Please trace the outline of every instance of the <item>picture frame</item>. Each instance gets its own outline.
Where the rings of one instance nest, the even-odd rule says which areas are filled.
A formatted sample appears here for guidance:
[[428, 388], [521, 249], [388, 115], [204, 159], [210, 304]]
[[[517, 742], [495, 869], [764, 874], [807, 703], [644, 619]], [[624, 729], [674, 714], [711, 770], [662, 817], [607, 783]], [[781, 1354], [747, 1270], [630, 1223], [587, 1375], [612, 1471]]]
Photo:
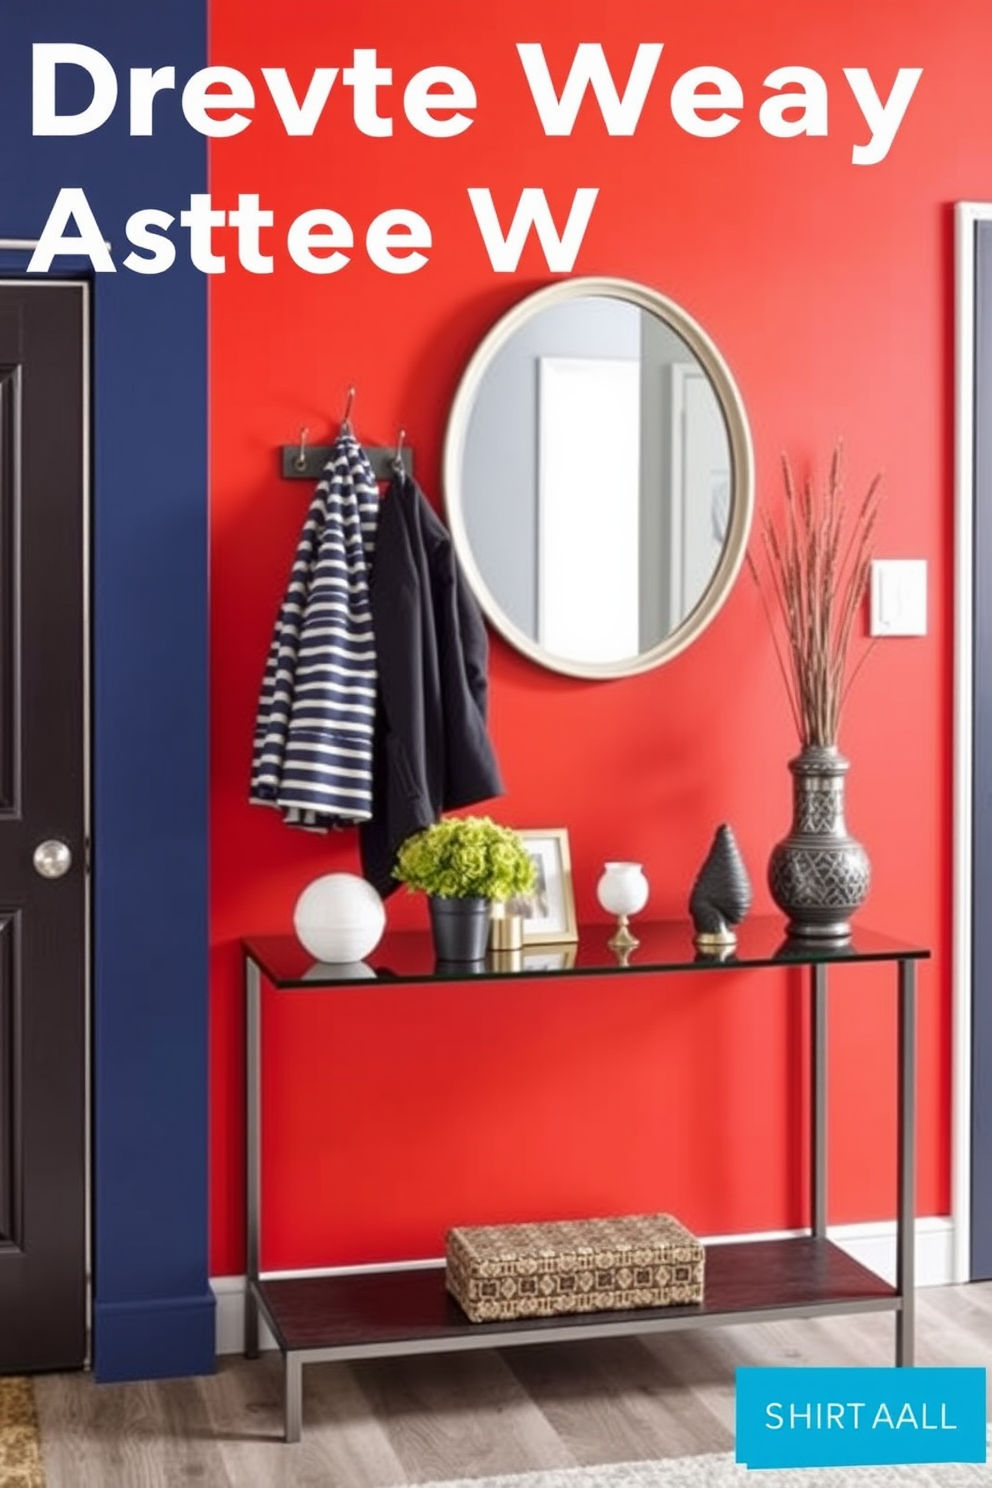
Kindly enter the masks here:
[[507, 902], [507, 911], [521, 915], [524, 946], [566, 944], [578, 941], [578, 935], [568, 833], [566, 828], [519, 829], [519, 834], [535, 864], [538, 882], [534, 893], [528, 896], [519, 896]]
[[521, 952], [521, 970], [528, 974], [554, 973], [570, 969], [575, 965], [578, 949], [577, 942], [561, 942], [544, 945], [533, 943]]

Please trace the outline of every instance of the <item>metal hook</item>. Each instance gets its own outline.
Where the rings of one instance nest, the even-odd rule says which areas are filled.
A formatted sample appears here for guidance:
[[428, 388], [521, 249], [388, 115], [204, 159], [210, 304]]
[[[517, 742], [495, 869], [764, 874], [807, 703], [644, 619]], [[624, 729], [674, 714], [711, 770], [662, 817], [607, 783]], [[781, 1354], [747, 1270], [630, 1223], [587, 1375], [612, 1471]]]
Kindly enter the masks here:
[[353, 433], [350, 418], [351, 411], [355, 395], [355, 389], [354, 385], [349, 385], [347, 393], [347, 397], [345, 409], [341, 424], [341, 433]]
[[310, 429], [306, 426], [301, 426], [299, 448], [298, 452], [294, 458], [293, 463], [294, 468], [299, 471], [305, 471], [307, 466], [306, 446], [306, 442]]
[[391, 463], [394, 470], [399, 473], [403, 473], [404, 467], [402, 456], [402, 450], [406, 435], [406, 430], [401, 428], [399, 431], [394, 455]]

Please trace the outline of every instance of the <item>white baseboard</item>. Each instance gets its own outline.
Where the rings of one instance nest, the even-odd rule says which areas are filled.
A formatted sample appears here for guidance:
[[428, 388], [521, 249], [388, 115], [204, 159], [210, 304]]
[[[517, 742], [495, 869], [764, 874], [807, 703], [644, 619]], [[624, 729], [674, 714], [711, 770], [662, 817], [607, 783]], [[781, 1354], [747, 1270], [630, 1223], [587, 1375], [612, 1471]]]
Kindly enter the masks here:
[[[244, 1344], [244, 1301], [246, 1280], [245, 1276], [224, 1276], [210, 1279], [216, 1298], [216, 1351], [218, 1356], [243, 1353]], [[276, 1347], [275, 1341], [264, 1320], [260, 1320], [259, 1337], [261, 1350], [270, 1350]]]
[[[954, 1241], [952, 1220], [948, 1217], [935, 1216], [917, 1219], [915, 1231], [916, 1286], [923, 1287], [951, 1284], [954, 1278], [953, 1263]], [[895, 1221], [831, 1227], [828, 1232], [831, 1239], [858, 1261], [892, 1283], [895, 1277]], [[216, 1298], [216, 1346], [218, 1355], [240, 1353], [243, 1349], [244, 1276], [214, 1277], [211, 1282]], [[708, 1245], [749, 1239], [778, 1238], [789, 1232], [778, 1231], [765, 1234], [704, 1237]], [[324, 1274], [341, 1274], [358, 1270], [396, 1270], [399, 1266], [388, 1265], [375, 1267], [350, 1267], [328, 1268]], [[273, 1349], [277, 1345], [263, 1320], [260, 1326], [260, 1348]], [[407, 1263], [415, 1268], [440, 1264], [438, 1259]], [[311, 1271], [274, 1273], [285, 1276], [316, 1273]]]
[[[949, 1216], [918, 1217], [915, 1227], [915, 1283], [918, 1288], [953, 1284], [955, 1279], [954, 1256], [954, 1224]], [[833, 1227], [829, 1230], [830, 1238], [855, 1259], [891, 1283], [895, 1283], [896, 1267], [895, 1238], [896, 1225], [893, 1221], [886, 1224], [861, 1224]]]
[[[246, 1283], [246, 1276], [212, 1277], [211, 1283], [216, 1299], [216, 1314], [217, 1354], [243, 1353], [244, 1335], [244, 1302]], [[362, 1266], [346, 1266], [272, 1272], [266, 1273], [267, 1279], [357, 1273], [367, 1274], [374, 1271], [391, 1272], [403, 1269], [421, 1269], [444, 1264], [440, 1257], [400, 1263], [391, 1263]], [[264, 1319], [259, 1317], [259, 1344], [261, 1350], [275, 1349], [277, 1345]]]

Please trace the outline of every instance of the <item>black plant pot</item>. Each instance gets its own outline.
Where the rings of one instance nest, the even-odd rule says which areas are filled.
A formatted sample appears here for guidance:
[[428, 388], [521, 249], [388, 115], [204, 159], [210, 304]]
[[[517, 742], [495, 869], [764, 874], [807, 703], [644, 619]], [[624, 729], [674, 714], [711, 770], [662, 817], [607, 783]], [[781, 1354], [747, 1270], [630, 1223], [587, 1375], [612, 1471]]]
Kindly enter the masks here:
[[448, 962], [478, 962], [485, 958], [489, 937], [491, 904], [487, 898], [450, 898], [430, 895], [429, 902], [435, 953], [438, 960]]

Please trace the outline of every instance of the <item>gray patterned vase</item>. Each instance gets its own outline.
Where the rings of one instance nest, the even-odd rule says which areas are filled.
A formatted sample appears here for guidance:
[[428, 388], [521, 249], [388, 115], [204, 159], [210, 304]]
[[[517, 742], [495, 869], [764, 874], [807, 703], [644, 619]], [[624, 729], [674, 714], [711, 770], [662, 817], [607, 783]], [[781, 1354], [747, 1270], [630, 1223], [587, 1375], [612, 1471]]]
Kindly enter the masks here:
[[850, 937], [850, 917], [864, 901], [870, 885], [870, 864], [863, 846], [848, 834], [844, 817], [844, 785], [849, 763], [834, 747], [807, 746], [788, 764], [793, 776], [793, 821], [789, 835], [776, 845], [769, 860], [768, 883], [775, 902], [789, 917], [788, 936], [839, 942]]

